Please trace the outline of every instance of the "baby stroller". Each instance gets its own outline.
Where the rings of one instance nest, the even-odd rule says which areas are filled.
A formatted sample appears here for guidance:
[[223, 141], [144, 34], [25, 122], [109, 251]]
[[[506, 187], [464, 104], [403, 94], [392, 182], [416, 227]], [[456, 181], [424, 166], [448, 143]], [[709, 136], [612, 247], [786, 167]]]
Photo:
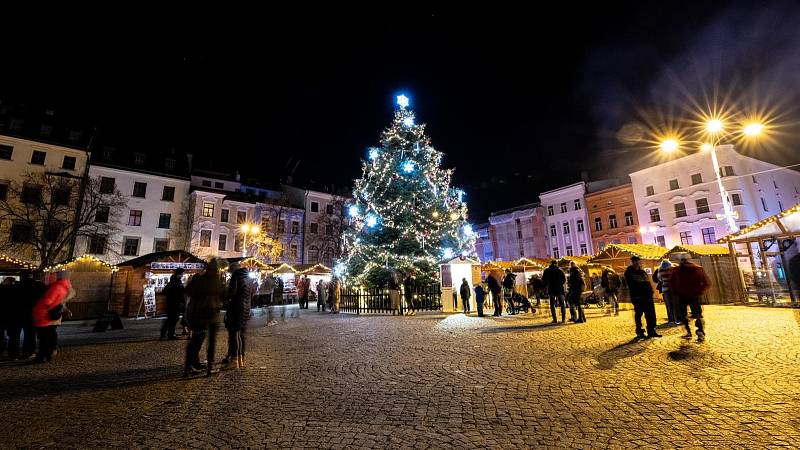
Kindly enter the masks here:
[[587, 307], [591, 304], [595, 304], [599, 308], [603, 308], [605, 305], [605, 291], [602, 286], [598, 285], [591, 291], [586, 291], [581, 294], [583, 306]]
[[508, 301], [508, 310], [509, 314], [516, 314], [522, 312], [526, 312], [530, 311], [532, 314], [536, 314], [536, 309], [532, 306], [529, 300], [523, 295], [515, 291], [510, 298], [510, 301]]

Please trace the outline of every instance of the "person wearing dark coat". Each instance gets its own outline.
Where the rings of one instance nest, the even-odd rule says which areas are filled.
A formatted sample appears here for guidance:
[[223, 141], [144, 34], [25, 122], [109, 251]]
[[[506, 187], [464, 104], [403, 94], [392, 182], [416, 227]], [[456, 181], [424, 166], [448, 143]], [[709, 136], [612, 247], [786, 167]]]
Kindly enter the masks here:
[[249, 278], [248, 269], [232, 264], [233, 271], [229, 282], [226, 303], [225, 325], [228, 331], [228, 352], [226, 358], [222, 362], [223, 368], [239, 368], [244, 366], [245, 347], [246, 341], [245, 337], [247, 324], [250, 318], [252, 298], [254, 294], [254, 284]]
[[[6, 277], [0, 284], [0, 358], [8, 346], [8, 353], [10, 358], [13, 358], [11, 344], [5, 340], [7, 332], [10, 342], [12, 335], [12, 329], [16, 328], [15, 323], [14, 304], [16, 300], [16, 294], [17, 290], [16, 281], [13, 277]], [[17, 337], [17, 352], [18, 350], [18, 339]]]
[[[582, 271], [577, 266], [574, 261], [570, 263], [568, 284], [569, 288], [570, 306], [571, 315], [575, 318], [575, 323], [585, 323], [586, 320], [581, 299], [581, 297], [585, 284]], [[575, 309], [577, 309], [577, 314], [576, 316]]]
[[178, 322], [181, 310], [185, 300], [185, 289], [182, 283], [181, 277], [184, 271], [183, 269], [179, 268], [173, 274], [163, 290], [166, 301], [166, 305], [167, 317], [162, 326], [160, 334], [160, 339], [168, 339], [173, 340], [178, 338], [175, 335], [175, 328]]
[[403, 284], [404, 290], [404, 295], [407, 307], [409, 310], [409, 315], [413, 315], [416, 314], [416, 310], [413, 296], [416, 282], [416, 279], [413, 273], [409, 273], [404, 280]]
[[711, 285], [710, 280], [702, 267], [692, 262], [689, 254], [684, 253], [680, 257], [680, 264], [672, 270], [669, 281], [671, 290], [676, 294], [679, 300], [678, 315], [686, 331], [684, 338], [691, 339], [692, 335], [687, 312], [687, 306], [691, 312], [691, 317], [695, 319], [696, 332], [698, 342], [703, 342], [705, 338], [704, 317], [703, 319], [701, 300], [703, 293], [708, 290]]
[[[653, 296], [653, 290], [650, 278], [641, 266], [639, 257], [631, 256], [631, 265], [626, 268], [624, 275], [629, 291], [634, 308], [634, 316], [636, 328], [636, 334], [638, 338], [643, 338], [662, 337], [655, 331], [656, 323], [656, 317]], [[642, 315], [645, 316], [647, 328], [647, 337], [642, 327]]]
[[199, 353], [205, 339], [208, 335], [206, 371], [207, 376], [211, 376], [215, 371], [213, 367], [215, 353], [216, 337], [219, 325], [219, 313], [222, 307], [224, 288], [219, 272], [222, 262], [215, 257], [206, 266], [204, 271], [193, 276], [186, 289], [189, 300], [187, 306], [187, 322], [191, 330], [192, 334], [187, 346], [184, 375], [202, 373], [203, 365], [199, 359]]
[[496, 278], [490, 273], [487, 277], [487, 282], [489, 291], [491, 295], [494, 306], [494, 311], [493, 316], [501, 316], [502, 310], [502, 301], [500, 297], [501, 293], [501, 287]]
[[483, 306], [484, 308], [485, 293], [486, 295], [483, 285], [479, 284], [474, 287], [475, 293], [475, 299], [478, 317], [484, 317]]
[[529, 282], [530, 295], [533, 295], [536, 300], [536, 308], [540, 307], [541, 303], [541, 297], [544, 290], [544, 285], [539, 275], [535, 274], [530, 277]]
[[558, 323], [556, 312], [557, 304], [561, 310], [561, 323], [565, 323], [566, 310], [566, 306], [564, 302], [564, 286], [566, 278], [563, 272], [557, 265], [557, 261], [552, 260], [549, 266], [543, 271], [542, 281], [548, 293], [552, 318], [552, 323]]
[[28, 359], [33, 357], [36, 350], [36, 339], [35, 330], [32, 323], [32, 315], [33, 307], [46, 290], [46, 286], [40, 281], [34, 278], [34, 274], [28, 270], [21, 273], [21, 280], [16, 286], [16, 301], [14, 302], [13, 313], [14, 321], [18, 328], [9, 328], [9, 356], [12, 356], [12, 351], [19, 349], [19, 330], [23, 335], [22, 350], [19, 359]]
[[506, 274], [503, 280], [504, 301], [506, 302], [510, 314], [515, 314], [513, 305], [512, 300], [515, 290], [516, 277], [510, 269], [506, 269]]
[[462, 283], [460, 287], [460, 295], [462, 299], [463, 307], [463, 311], [465, 315], [468, 314], [471, 308], [470, 307], [471, 289], [466, 279], [467, 278], [462, 278]]
[[606, 297], [611, 304], [615, 315], [619, 314], [618, 292], [621, 285], [620, 277], [612, 270], [608, 268], [603, 270], [601, 278], [601, 285], [604, 290]]

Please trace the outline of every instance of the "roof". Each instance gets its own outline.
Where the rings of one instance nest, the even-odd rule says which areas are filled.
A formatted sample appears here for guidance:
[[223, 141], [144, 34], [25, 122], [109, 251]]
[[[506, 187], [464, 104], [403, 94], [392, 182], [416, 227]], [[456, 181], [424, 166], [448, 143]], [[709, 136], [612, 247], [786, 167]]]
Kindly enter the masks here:
[[7, 270], [14, 270], [33, 269], [36, 267], [32, 264], [3, 254], [0, 254], [0, 271]]
[[652, 260], [661, 259], [667, 254], [668, 250], [667, 248], [651, 244], [608, 244], [605, 248], [590, 259], [591, 262], [609, 259], [615, 259], [626, 258], [632, 256], [638, 256], [639, 258]]
[[729, 248], [720, 245], [710, 244], [701, 244], [699, 245], [679, 245], [669, 250], [668, 254], [677, 253], [689, 253], [695, 256], [714, 256], [729, 255]]
[[205, 263], [205, 261], [190, 253], [182, 250], [170, 250], [172, 251], [157, 252], [144, 255], [126, 261], [117, 265], [122, 266], [141, 267], [155, 261], [182, 262]]
[[112, 272], [117, 272], [118, 267], [91, 255], [84, 255], [76, 257], [70, 258], [61, 262], [54, 264], [43, 269], [44, 272], [52, 272], [67, 269], [71, 265], [75, 263], [81, 264], [82, 263], [94, 263], [98, 264], [105, 269], [107, 269]]
[[563, 256], [557, 261], [561, 262], [563, 261], [574, 262], [578, 265], [584, 265], [588, 264], [591, 258], [591, 256]]
[[760, 221], [737, 232], [725, 236], [717, 240], [718, 243], [726, 243], [730, 241], [734, 242], [744, 240], [766, 237], [796, 235], [800, 235], [800, 203], [788, 209]]
[[498, 211], [494, 211], [490, 213], [490, 216], [502, 215], [513, 212], [518, 211], [537, 208], [541, 206], [540, 202], [535, 202], [513, 207]]

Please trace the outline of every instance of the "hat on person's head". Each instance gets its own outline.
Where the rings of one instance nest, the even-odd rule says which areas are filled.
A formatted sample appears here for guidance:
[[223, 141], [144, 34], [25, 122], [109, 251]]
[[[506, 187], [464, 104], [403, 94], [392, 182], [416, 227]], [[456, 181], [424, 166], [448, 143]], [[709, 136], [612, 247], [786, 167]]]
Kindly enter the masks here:
[[550, 261], [551, 266], [552, 265], [556, 265], [557, 264], [557, 260], [554, 259]]
[[642, 259], [638, 256], [634, 255], [630, 257], [630, 259], [632, 262], [639, 261]]
[[666, 259], [664, 259], [661, 263], [659, 267], [659, 269], [667, 269], [672, 267], [672, 265], [670, 261]]

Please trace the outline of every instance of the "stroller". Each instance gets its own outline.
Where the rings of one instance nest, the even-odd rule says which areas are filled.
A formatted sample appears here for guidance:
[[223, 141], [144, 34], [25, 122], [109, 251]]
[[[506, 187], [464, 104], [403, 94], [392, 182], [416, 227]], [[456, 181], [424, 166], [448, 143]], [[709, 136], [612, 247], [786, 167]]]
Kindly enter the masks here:
[[598, 285], [591, 291], [584, 291], [581, 295], [583, 306], [588, 308], [589, 304], [595, 304], [599, 308], [603, 308], [605, 305], [605, 291], [602, 286]]
[[508, 314], [516, 314], [522, 312], [526, 312], [530, 311], [532, 314], [536, 314], [536, 309], [532, 306], [529, 300], [523, 295], [515, 291], [510, 298], [506, 298], [507, 304]]

